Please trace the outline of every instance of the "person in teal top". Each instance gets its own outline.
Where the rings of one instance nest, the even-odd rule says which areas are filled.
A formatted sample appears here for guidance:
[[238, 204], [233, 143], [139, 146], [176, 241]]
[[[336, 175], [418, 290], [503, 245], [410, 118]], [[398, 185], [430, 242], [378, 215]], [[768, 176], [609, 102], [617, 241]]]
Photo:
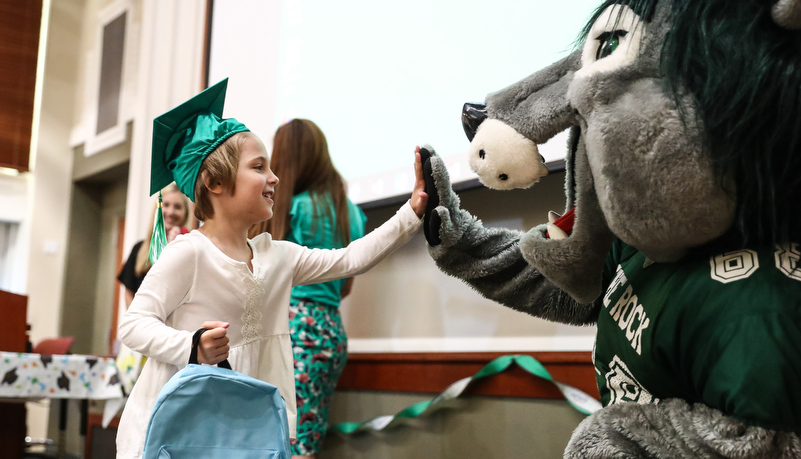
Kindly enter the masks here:
[[[273, 218], [252, 229], [251, 237], [265, 231], [270, 232], [274, 240], [287, 240], [311, 248], [329, 249], [345, 247], [351, 241], [365, 235], [366, 215], [347, 198], [345, 183], [331, 161], [325, 136], [319, 127], [310, 120], [294, 119], [276, 129], [270, 166], [280, 180], [276, 188]], [[289, 318], [294, 357], [296, 395], [298, 411], [297, 438], [290, 441], [293, 457], [315, 458], [321, 448], [328, 424], [328, 410], [337, 381], [347, 360], [347, 338], [338, 307], [341, 300], [347, 295], [353, 282], [353, 278], [331, 282], [292, 287]]]
[[[334, 213], [333, 201], [330, 193], [319, 195], [314, 198], [312, 193], [307, 190], [294, 196], [291, 203], [289, 231], [285, 236], [286, 240], [311, 248], [331, 249], [340, 248], [342, 242], [336, 235], [336, 221], [328, 217], [320, 217], [322, 208], [328, 208], [328, 216]], [[353, 279], [339, 280], [325, 283], [297, 286], [292, 289], [292, 302], [310, 299], [334, 307], [338, 307], [345, 293], [349, 292]], [[366, 216], [360, 208], [348, 200], [348, 216], [350, 241], [363, 237], [365, 233]]]
[[704, 403], [746, 423], [782, 431], [801, 432], [801, 262], [801, 244], [790, 243], [759, 249], [742, 249], [723, 253], [697, 254], [679, 263], [652, 263], [638, 250], [617, 240], [606, 262], [604, 275], [608, 287], [602, 299], [594, 357], [598, 387], [604, 406], [621, 402], [654, 403], [671, 398]]

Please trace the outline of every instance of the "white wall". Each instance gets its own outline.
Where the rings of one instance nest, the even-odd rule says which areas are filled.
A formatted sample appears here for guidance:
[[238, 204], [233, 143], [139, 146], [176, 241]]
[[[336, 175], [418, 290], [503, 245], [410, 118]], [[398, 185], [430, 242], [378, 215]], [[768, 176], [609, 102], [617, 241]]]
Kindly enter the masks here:
[[[77, 75], [76, 69], [80, 62], [81, 14], [84, 0], [59, 0], [48, 4], [51, 10], [42, 15], [50, 18], [45, 36], [40, 38], [45, 44], [44, 60], [40, 55], [40, 70], [43, 74], [39, 124], [33, 128], [37, 135], [32, 141], [36, 146], [29, 175], [28, 213], [29, 217], [27, 286], [28, 304], [28, 321], [31, 325], [31, 341], [35, 343], [41, 339], [59, 335], [67, 232], [69, 215], [72, 162], [72, 153], [69, 142], [74, 110]], [[28, 429], [32, 436], [42, 437], [46, 435], [48, 409], [46, 404], [28, 404]]]
[[27, 291], [29, 297], [28, 320], [32, 324], [31, 332], [32, 342], [58, 335], [64, 270], [65, 250], [68, 224], [72, 166], [72, 151], [69, 144], [75, 104], [75, 89], [77, 85], [77, 67], [81, 61], [80, 45], [82, 0], [61, 0], [51, 3], [50, 20], [46, 39], [47, 49], [44, 65], [44, 77], [41, 98], [41, 115], [38, 129], [37, 148], [31, 174], [32, 190], [29, 200], [32, 208], [30, 234], [30, 247]]
[[[413, 173], [406, 165], [415, 146], [426, 142], [434, 146], [449, 166], [453, 183], [474, 179], [476, 175], [470, 171], [466, 153], [469, 145], [459, 119], [464, 102], [482, 102], [487, 93], [496, 91], [568, 55], [579, 31], [599, 2], [595, 0], [528, 1], [498, 0], [491, 3], [479, 0], [408, 0], [401, 2], [361, 0], [332, 1], [320, 0], [216, 0], [213, 13], [210, 79], [213, 83], [230, 76], [225, 116], [234, 116], [269, 144], [276, 127], [294, 117], [309, 118], [319, 125], [326, 135], [331, 155], [349, 186], [349, 196], [357, 205], [412, 191]], [[537, 147], [547, 162], [564, 159], [567, 132]]]

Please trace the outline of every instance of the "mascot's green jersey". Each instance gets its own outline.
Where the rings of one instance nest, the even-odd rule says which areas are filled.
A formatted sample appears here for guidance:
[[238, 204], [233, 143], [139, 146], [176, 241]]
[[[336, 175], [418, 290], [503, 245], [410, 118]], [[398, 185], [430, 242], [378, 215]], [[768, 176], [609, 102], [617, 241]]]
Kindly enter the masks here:
[[801, 244], [791, 244], [763, 250], [744, 250], [684, 260], [679, 264], [651, 263], [644, 254], [617, 240], [607, 260], [604, 279], [608, 285], [600, 313], [594, 359], [598, 386], [604, 405], [621, 402], [658, 403], [660, 399], [676, 397], [706, 404], [743, 421], [772, 429], [801, 432], [801, 261]]

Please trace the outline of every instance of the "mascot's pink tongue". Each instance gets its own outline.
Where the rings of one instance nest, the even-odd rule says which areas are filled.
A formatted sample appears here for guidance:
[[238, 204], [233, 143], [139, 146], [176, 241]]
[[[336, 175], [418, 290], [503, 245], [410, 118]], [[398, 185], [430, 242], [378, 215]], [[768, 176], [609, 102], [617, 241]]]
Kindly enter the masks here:
[[[575, 205], [574, 207], [554, 221], [552, 224], [558, 227], [564, 231], [568, 235], [572, 234], [572, 229], [574, 224], [575, 216]], [[546, 231], [546, 237], [550, 238], [550, 237]]]

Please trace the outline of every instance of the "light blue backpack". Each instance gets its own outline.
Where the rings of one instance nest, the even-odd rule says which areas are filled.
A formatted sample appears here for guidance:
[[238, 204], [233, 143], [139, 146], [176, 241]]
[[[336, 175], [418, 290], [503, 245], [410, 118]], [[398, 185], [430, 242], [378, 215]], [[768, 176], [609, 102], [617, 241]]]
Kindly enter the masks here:
[[155, 404], [147, 430], [143, 459], [232, 459], [290, 459], [288, 423], [285, 402], [275, 386], [229, 369], [195, 364], [189, 364], [170, 379], [161, 391]]

